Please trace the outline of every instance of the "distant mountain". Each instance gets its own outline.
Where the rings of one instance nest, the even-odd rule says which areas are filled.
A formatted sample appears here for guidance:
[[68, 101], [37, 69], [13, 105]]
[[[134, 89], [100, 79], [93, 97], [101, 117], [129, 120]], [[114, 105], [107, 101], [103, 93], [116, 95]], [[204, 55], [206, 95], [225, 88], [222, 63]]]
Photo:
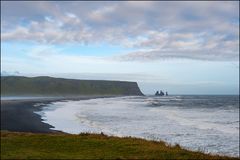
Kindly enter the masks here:
[[31, 77], [15, 76], [2, 76], [1, 79], [1, 96], [26, 96], [24, 95], [33, 96], [68, 96], [91, 95], [143, 95], [138, 86], [137, 82], [115, 81], [91, 80], [76, 80], [72, 79], [56, 78], [44, 76], [40, 77], [35, 77], [29, 78]]
[[5, 71], [1, 71], [1, 76], [19, 76], [20, 74], [20, 72], [19, 71], [9, 72]]

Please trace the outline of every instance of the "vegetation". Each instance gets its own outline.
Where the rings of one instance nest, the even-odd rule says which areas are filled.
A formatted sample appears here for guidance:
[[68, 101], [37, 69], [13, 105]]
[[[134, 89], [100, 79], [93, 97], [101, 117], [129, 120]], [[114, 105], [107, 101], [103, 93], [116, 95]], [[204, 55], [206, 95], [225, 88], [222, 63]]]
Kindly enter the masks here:
[[90, 95], [142, 95], [142, 94], [136, 82], [113, 81], [91, 80], [80, 80], [68, 79], [48, 77], [37, 77], [29, 78], [31, 77], [11, 76], [5, 76], [1, 78], [1, 96], [22, 96], [26, 95], [33, 96], [67, 96]]
[[125, 138], [111, 137], [101, 134], [85, 134], [75, 135], [59, 133], [44, 134], [22, 133], [2, 131], [1, 134], [1, 159], [233, 159], [235, 158], [206, 154], [200, 152], [196, 152], [190, 151], [183, 149], [178, 145], [174, 146], [169, 146], [162, 142], [148, 141], [146, 140], [128, 137]]

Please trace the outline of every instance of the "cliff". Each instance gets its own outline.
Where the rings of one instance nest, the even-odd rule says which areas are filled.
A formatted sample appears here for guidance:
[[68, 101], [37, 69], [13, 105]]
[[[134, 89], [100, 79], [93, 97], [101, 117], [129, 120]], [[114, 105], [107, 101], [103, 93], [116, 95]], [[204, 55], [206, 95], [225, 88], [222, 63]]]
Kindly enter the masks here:
[[92, 80], [84, 80], [66, 79], [62, 78], [44, 77], [45, 76], [39, 77], [35, 77], [29, 78], [31, 77], [13, 76], [6, 76], [1, 78], [1, 96], [23, 96], [27, 95], [34, 96], [69, 96], [92, 95], [143, 95], [138, 86], [136, 82], [116, 81]]

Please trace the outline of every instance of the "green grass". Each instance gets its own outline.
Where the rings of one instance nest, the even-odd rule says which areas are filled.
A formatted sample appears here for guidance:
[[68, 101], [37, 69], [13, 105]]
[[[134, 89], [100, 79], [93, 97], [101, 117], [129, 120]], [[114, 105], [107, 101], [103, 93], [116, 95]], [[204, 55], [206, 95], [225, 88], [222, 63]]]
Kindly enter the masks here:
[[224, 157], [215, 155], [205, 154], [198, 152], [189, 151], [181, 148], [179, 145], [173, 146], [169, 146], [162, 142], [157, 142], [134, 138], [128, 137], [125, 138], [111, 137], [105, 135], [93, 134], [82, 134], [78, 135], [64, 134], [44, 134], [22, 133], [2, 131], [1, 134], [1, 159], [232, 159], [229, 157]]

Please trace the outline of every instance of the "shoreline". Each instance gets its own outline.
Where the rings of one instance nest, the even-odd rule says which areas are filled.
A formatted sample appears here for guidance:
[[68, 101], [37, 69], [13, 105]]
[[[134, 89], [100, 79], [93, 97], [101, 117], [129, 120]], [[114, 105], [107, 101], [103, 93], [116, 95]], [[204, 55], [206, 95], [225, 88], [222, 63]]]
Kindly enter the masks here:
[[[64, 132], [59, 130], [55, 130], [53, 126], [44, 122], [41, 115], [36, 113], [37, 112], [41, 111], [43, 107], [47, 107], [45, 106], [53, 102], [64, 101], [75, 101], [93, 99], [102, 98], [106, 98], [119, 97], [117, 96], [82, 96], [80, 97], [56, 97], [47, 98], [25, 99], [5, 100], [1, 100], [1, 131], [20, 132], [24, 134], [25, 133], [40, 133], [38, 134], [44, 133], [52, 135], [52, 134], [56, 134], [60, 133], [64, 134], [71, 134]], [[228, 155], [221, 155], [220, 153], [220, 156], [230, 156]], [[72, 134], [70, 135], [75, 135], [77, 134]], [[99, 135], [101, 135], [100, 132]], [[35, 105], [38, 104], [40, 105]]]
[[[41, 111], [43, 107], [50, 103], [59, 101], [76, 100], [83, 100], [101, 98], [105, 98], [116, 97], [114, 96], [83, 96], [79, 97], [68, 97], [40, 98], [22, 99], [2, 100], [1, 98], [1, 131], [6, 130], [6, 131], [21, 132], [43, 133], [66, 133], [61, 131], [55, 130], [51, 130], [55, 127], [51, 125], [44, 122], [40, 114], [34, 113]], [[39, 103], [43, 104], [37, 106], [35, 105]]]

